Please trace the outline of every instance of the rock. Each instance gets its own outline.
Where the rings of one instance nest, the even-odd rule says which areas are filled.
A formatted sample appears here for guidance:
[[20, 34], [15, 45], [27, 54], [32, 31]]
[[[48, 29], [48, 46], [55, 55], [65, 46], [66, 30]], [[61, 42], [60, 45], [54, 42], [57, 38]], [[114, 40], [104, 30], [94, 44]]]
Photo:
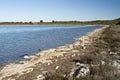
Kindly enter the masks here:
[[48, 71], [43, 71], [42, 74], [44, 74], [48, 73]]
[[79, 66], [82, 65], [78, 62], [77, 61], [76, 66]]
[[81, 63], [80, 66], [83, 67], [87, 67], [86, 64]]
[[36, 80], [44, 80], [46, 78], [44, 76], [40, 74], [41, 75], [38, 75]]
[[90, 71], [89, 67], [85, 64], [81, 64], [78, 62], [77, 61], [76, 66], [73, 70], [72, 68], [72, 72], [70, 73], [70, 77], [73, 77], [74, 79], [77, 78], [84, 76], [86, 76]]
[[75, 54], [73, 54], [72, 57], [75, 57]]
[[8, 78], [10, 79], [6, 79], [9, 80], [14, 80], [16, 79]]
[[104, 65], [105, 65], [105, 61], [101, 61], [101, 64]]
[[55, 70], [56, 68], [56, 71], [59, 67], [60, 66], [56, 66]]
[[56, 59], [55, 61], [57, 62], [59, 60]]
[[85, 51], [86, 47], [85, 46], [82, 47]]
[[76, 42], [72, 45], [75, 46], [79, 46], [80, 44], [80, 42]]
[[33, 68], [28, 68], [23, 72], [25, 73], [29, 73], [33, 71]]
[[74, 48], [73, 45], [69, 45], [69, 48], [72, 49]]
[[117, 55], [117, 53], [113, 52], [108, 53], [111, 55]]
[[45, 52], [41, 52], [43, 53], [39, 53], [39, 56], [44, 56], [45, 54]]
[[49, 65], [53, 63], [51, 60], [45, 63], [47, 63]]
[[79, 39], [83, 42], [85, 38], [85, 36], [83, 36]]
[[50, 63], [47, 64], [50, 65]]
[[30, 57], [26, 55], [27, 56], [24, 56], [25, 59], [29, 59]]
[[113, 66], [118, 67], [120, 70], [120, 63], [119, 62], [114, 60], [115, 61], [112, 61]]
[[57, 50], [55, 49], [50, 49], [47, 51], [51, 52], [55, 52]]
[[86, 76], [88, 72], [89, 73], [90, 72], [89, 67], [82, 67], [80, 70], [78, 75], [77, 76], [78, 79], [80, 76]]
[[49, 60], [53, 60], [53, 57], [49, 57]]

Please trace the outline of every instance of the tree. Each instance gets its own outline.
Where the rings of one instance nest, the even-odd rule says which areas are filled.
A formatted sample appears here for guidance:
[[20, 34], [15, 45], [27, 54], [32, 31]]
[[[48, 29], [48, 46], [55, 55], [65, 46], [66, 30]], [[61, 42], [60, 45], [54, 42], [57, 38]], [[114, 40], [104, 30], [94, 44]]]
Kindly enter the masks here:
[[40, 20], [40, 23], [43, 23], [43, 20]]
[[56, 21], [52, 20], [52, 24], [53, 23]]
[[32, 24], [32, 21], [30, 21], [29, 24]]

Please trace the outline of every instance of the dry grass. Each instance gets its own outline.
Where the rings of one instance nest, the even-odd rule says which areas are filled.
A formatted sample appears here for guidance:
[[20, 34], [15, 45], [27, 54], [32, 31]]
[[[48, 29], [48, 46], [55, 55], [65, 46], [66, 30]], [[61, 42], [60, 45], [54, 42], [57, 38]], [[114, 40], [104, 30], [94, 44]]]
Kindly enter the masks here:
[[[119, 55], [120, 51], [120, 26], [118, 26], [114, 25], [116, 26], [111, 26], [107, 28], [106, 29], [103, 33], [101, 37], [95, 41], [93, 45], [89, 45], [87, 48], [87, 51], [84, 51], [85, 55], [80, 57], [78, 60], [82, 61], [85, 64], [94, 65], [96, 66], [91, 66], [91, 71], [89, 75], [85, 77], [81, 77], [78, 79], [75, 80], [120, 80], [120, 76], [119, 76], [120, 74], [116, 72], [118, 71], [116, 67], [111, 64], [110, 63], [114, 60], [120, 60], [120, 53]], [[65, 77], [64, 77], [60, 74], [55, 74], [52, 76], [48, 78], [51, 80], [69, 80], [69, 78]], [[109, 54], [109, 48], [111, 52], [115, 52], [119, 54], [110, 56]], [[100, 62], [103, 61], [106, 63], [104, 65]]]

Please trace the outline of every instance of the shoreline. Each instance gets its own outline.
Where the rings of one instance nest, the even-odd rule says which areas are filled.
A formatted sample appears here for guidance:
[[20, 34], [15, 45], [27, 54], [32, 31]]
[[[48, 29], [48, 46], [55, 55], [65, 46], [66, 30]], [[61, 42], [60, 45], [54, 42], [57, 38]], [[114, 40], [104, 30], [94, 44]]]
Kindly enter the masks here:
[[76, 39], [76, 41], [72, 44], [70, 44], [66, 45], [51, 49], [43, 51], [42, 51], [38, 53], [34, 56], [29, 56], [30, 59], [27, 61], [19, 61], [21, 62], [17, 64], [13, 63], [8, 64], [4, 66], [3, 67], [0, 71], [0, 79], [2, 79], [13, 75], [18, 74], [18, 76], [20, 76], [26, 73], [28, 73], [34, 70], [33, 69], [32, 67], [36, 67], [36, 64], [40, 63], [41, 64], [48, 63], [46, 64], [50, 64], [52, 63], [51, 59], [52, 61], [53, 57], [57, 57], [57, 58], [61, 56], [61, 57], [65, 55], [63, 54], [75, 53], [80, 52], [74, 48], [80, 46], [84, 49], [86, 44], [91, 44], [92, 42], [92, 38], [94, 37], [98, 37], [97, 35], [101, 33], [106, 27], [109, 27], [107, 26], [104, 27], [99, 29], [95, 29], [94, 31], [89, 33], [89, 34], [86, 35]]
[[110, 26], [108, 25], [102, 25], [98, 24], [100, 25], [96, 24], [89, 25], [87, 24], [9, 24], [1, 25], [0, 23], [0, 27], [3, 26]]

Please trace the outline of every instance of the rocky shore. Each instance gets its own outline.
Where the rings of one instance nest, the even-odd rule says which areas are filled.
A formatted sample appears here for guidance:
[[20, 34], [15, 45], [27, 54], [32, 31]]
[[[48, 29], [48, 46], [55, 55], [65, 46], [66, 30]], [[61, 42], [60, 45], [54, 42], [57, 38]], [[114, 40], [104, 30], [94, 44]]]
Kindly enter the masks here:
[[[66, 76], [74, 75], [76, 76], [75, 77], [79, 77], [80, 75], [84, 75], [83, 76], [87, 74], [87, 72], [90, 72], [89, 68], [87, 68], [91, 66], [80, 64], [83, 62], [79, 61], [75, 61], [81, 57], [79, 56], [85, 55], [85, 52], [87, 52], [88, 45], [94, 44], [94, 41], [99, 38], [102, 34], [102, 33], [106, 28], [107, 27], [102, 27], [104, 28], [97, 29], [94, 31], [90, 33], [85, 36], [83, 36], [79, 38], [77, 38], [75, 43], [66, 45], [65, 46], [61, 46], [54, 49], [44, 50], [46, 51], [41, 51], [37, 54], [33, 56], [28, 56], [27, 59], [29, 60], [25, 61], [20, 61], [20, 62], [16, 64], [17, 63], [11, 63], [7, 65], [6, 65], [0, 69], [0, 80], [42, 80], [51, 75], [51, 74], [54, 75], [54, 73], [61, 73], [61, 75], [65, 77]], [[82, 74], [80, 74], [78, 75], [76, 72], [76, 75], [74, 74], [75, 70], [77, 73], [77, 70], [80, 69]], [[75, 67], [76, 64], [76, 69]]]

